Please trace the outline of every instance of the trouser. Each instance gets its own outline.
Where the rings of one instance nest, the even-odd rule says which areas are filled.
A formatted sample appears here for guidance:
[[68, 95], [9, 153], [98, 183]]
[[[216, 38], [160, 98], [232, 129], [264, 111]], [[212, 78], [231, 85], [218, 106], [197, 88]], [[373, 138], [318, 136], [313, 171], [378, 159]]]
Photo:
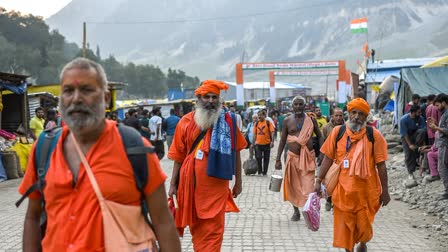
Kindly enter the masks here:
[[256, 145], [255, 149], [258, 168], [258, 174], [261, 174], [266, 175], [268, 170], [269, 163], [270, 157], [270, 144], [266, 144], [268, 145]]
[[404, 138], [402, 138], [402, 144], [405, 156], [405, 164], [409, 174], [412, 174], [416, 170], [418, 154], [417, 150], [414, 151], [409, 148], [409, 146]]
[[427, 132], [426, 128], [421, 128], [423, 129], [419, 129], [415, 132], [413, 137], [415, 140], [414, 144], [420, 147], [421, 146], [426, 145], [428, 141], [427, 140]]
[[155, 152], [157, 155], [159, 160], [161, 160], [164, 156], [165, 152], [164, 148], [164, 144], [162, 140], [159, 140], [155, 141], [151, 141], [151, 143], [154, 147], [155, 148]]
[[438, 171], [443, 183], [445, 191], [445, 193], [448, 193], [448, 147], [446, 146], [441, 146], [438, 150]]
[[431, 176], [435, 176], [439, 175], [437, 168], [438, 164], [437, 165], [438, 159], [438, 150], [431, 148], [431, 150], [427, 153], [428, 163], [429, 168]]
[[174, 136], [172, 135], [166, 135], [166, 140], [168, 148], [168, 150], [169, 150], [173, 140]]
[[193, 248], [195, 252], [217, 252], [221, 251], [223, 239], [225, 223], [225, 208], [214, 217], [207, 219], [200, 219], [195, 216], [193, 223], [189, 226], [192, 237]]
[[[418, 157], [419, 159], [419, 154], [417, 149], [414, 151], [410, 149], [404, 137], [402, 137], [402, 144], [405, 155], [405, 164], [409, 174], [411, 174], [416, 171], [417, 162]], [[419, 147], [424, 145], [426, 140], [426, 129], [419, 129], [410, 137], [411, 143]]]

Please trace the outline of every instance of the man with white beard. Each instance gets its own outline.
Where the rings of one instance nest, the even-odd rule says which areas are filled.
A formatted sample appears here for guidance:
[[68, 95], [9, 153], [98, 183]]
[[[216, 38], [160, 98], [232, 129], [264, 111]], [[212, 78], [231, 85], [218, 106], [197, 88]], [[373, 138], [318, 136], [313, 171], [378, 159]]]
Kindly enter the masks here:
[[[88, 165], [104, 198], [117, 204], [139, 206], [143, 196], [146, 201], [153, 226], [161, 251], [180, 251], [180, 241], [168, 208], [164, 183], [166, 177], [155, 154], [146, 154], [148, 174], [147, 183], [143, 189], [144, 195], [137, 188], [133, 170], [126, 154], [116, 121], [105, 120], [105, 109], [111, 98], [107, 85], [106, 73], [99, 64], [84, 58], [77, 58], [66, 65], [60, 74], [61, 92], [59, 99], [59, 107], [66, 125], [62, 129], [56, 145], [51, 153], [43, 187], [29, 194], [28, 189], [35, 185], [41, 172], [41, 163], [35, 164], [35, 155], [40, 155], [35, 144], [33, 147], [25, 176], [18, 190], [22, 194], [28, 195], [29, 203], [25, 219], [23, 239], [23, 251], [104, 251], [105, 247], [102, 209], [84, 164]], [[43, 210], [43, 199], [45, 199], [45, 212], [48, 219], [44, 234], [41, 233], [40, 221]], [[41, 137], [36, 143], [39, 148], [39, 141], [46, 141]], [[146, 139], [142, 139], [146, 146], [150, 145]]]
[[388, 184], [386, 164], [387, 156], [387, 143], [379, 131], [372, 127], [366, 125], [366, 120], [370, 110], [369, 104], [363, 98], [356, 98], [348, 103], [349, 120], [345, 125], [337, 126], [333, 129], [320, 150], [325, 156], [317, 179], [315, 183], [314, 191], [320, 194], [321, 184], [333, 163], [339, 164], [339, 173], [337, 183], [331, 196], [334, 206], [334, 227], [333, 247], [343, 248], [347, 251], [354, 251], [355, 244], [359, 243], [356, 252], [362, 252], [367, 251], [367, 242], [373, 238], [373, 224], [375, 216], [381, 206], [386, 206], [390, 201], [388, 190]]
[[[174, 163], [173, 170], [169, 192], [169, 196], [177, 195], [179, 208], [175, 216], [176, 227], [180, 230], [188, 226], [192, 237], [194, 251], [205, 251], [209, 252], [220, 251], [224, 232], [225, 212], [240, 212], [233, 199], [241, 193], [242, 189], [241, 166], [240, 152], [247, 144], [244, 137], [238, 128], [235, 115], [223, 108], [220, 99], [220, 90], [227, 90], [228, 86], [223, 82], [215, 80], [206, 80], [194, 91], [197, 97], [196, 110], [182, 117], [177, 126], [172, 144], [169, 151], [168, 156]], [[235, 174], [235, 182], [231, 191], [229, 188], [229, 182], [233, 176]]]

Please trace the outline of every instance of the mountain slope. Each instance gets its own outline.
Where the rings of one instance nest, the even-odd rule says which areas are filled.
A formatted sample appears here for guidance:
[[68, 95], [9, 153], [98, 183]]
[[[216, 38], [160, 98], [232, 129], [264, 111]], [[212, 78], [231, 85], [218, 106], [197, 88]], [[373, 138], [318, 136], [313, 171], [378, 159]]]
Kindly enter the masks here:
[[[442, 28], [448, 23], [448, 0], [347, 0], [343, 1], [331, 0], [300, 1], [294, 0], [275, 1], [267, 0], [248, 0], [244, 1], [230, 0], [167, 0], [163, 1], [145, 0], [117, 0], [113, 1], [97, 0], [93, 6], [88, 0], [74, 0], [68, 6], [47, 20], [50, 26], [57, 29], [70, 40], [80, 43], [82, 20], [88, 20], [88, 41], [91, 46], [100, 45], [103, 55], [112, 54], [124, 61], [159, 64], [162, 68], [173, 67], [183, 69], [189, 73], [205, 78], [226, 77], [232, 80], [235, 63], [239, 62], [244, 52], [244, 62], [263, 61], [298, 61], [346, 59], [350, 68], [355, 69], [356, 61], [362, 59], [361, 50], [366, 38], [365, 34], [350, 34], [349, 23], [351, 19], [365, 17], [369, 18], [369, 46], [377, 50], [377, 56], [381, 58], [438, 56], [448, 52], [448, 46], [445, 42], [448, 37], [448, 31]], [[187, 20], [190, 22], [158, 22], [166, 20]], [[260, 80], [259, 74], [252, 78]], [[209, 21], [197, 21], [205, 18]]]

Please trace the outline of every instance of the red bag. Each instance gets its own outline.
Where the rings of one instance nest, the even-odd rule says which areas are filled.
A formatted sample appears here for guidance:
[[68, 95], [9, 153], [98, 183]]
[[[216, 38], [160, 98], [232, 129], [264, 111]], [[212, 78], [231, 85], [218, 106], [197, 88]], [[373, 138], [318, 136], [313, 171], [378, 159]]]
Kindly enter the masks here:
[[320, 198], [317, 194], [317, 193], [314, 192], [309, 194], [308, 199], [303, 209], [303, 213], [305, 221], [306, 224], [309, 229], [313, 231], [317, 231], [319, 229], [320, 223]]
[[[168, 200], [168, 206], [171, 213], [174, 219], [175, 219], [176, 213], [176, 207], [177, 203], [175, 203], [175, 200], [171, 197], [169, 197]], [[183, 237], [184, 233], [184, 228], [180, 228], [178, 227], [177, 229], [180, 237]]]

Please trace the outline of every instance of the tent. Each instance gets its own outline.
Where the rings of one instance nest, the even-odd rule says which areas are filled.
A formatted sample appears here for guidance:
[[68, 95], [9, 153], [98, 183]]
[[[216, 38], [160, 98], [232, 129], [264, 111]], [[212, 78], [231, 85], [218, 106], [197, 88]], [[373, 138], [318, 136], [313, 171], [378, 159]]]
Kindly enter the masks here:
[[440, 58], [432, 62], [426, 64], [420, 67], [422, 68], [439, 67], [443, 67], [448, 65], [448, 56], [446, 56], [441, 58]]
[[448, 67], [438, 67], [434, 68], [405, 68], [401, 70], [401, 76], [399, 85], [398, 90], [396, 108], [397, 108], [398, 118], [400, 118], [403, 114], [406, 104], [411, 101], [412, 94], [419, 94], [421, 97], [430, 95], [431, 94], [436, 94], [444, 93], [448, 94]]

